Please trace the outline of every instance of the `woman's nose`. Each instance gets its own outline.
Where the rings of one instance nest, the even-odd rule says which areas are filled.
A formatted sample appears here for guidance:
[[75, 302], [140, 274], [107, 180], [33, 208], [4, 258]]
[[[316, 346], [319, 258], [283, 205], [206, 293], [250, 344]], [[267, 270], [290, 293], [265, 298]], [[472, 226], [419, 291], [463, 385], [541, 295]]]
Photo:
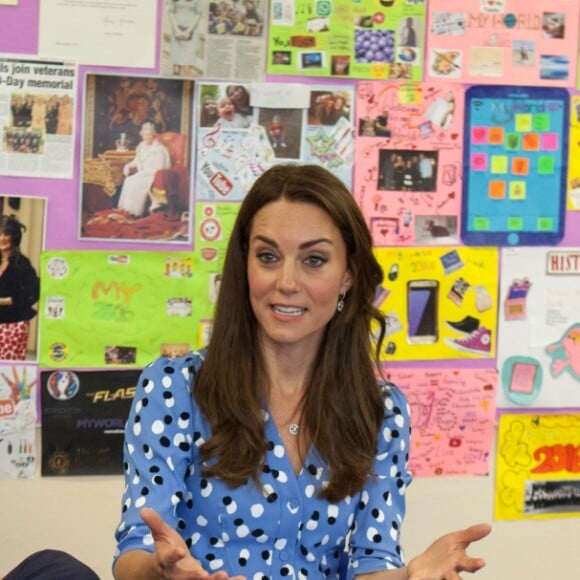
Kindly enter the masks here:
[[279, 276], [277, 282], [278, 289], [283, 292], [296, 292], [299, 288], [299, 274], [293, 263], [284, 263], [279, 272]]

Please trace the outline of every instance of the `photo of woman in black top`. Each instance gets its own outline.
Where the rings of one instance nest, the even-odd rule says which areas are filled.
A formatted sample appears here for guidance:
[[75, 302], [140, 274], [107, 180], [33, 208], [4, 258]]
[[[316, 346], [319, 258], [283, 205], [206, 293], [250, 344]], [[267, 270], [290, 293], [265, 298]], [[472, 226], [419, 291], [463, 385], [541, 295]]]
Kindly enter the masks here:
[[32, 306], [39, 300], [39, 282], [37, 274], [29, 259], [20, 250], [20, 246], [23, 232], [26, 228], [16, 217], [12, 216], [0, 216], [0, 360], [26, 360], [26, 352], [31, 319], [38, 313]]

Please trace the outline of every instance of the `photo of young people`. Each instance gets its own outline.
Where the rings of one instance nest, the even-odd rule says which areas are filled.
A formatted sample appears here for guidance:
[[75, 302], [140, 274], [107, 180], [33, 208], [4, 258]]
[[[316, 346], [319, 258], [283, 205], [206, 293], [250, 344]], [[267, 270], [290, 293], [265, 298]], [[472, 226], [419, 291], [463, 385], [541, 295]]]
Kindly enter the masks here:
[[247, 0], [243, 1], [221, 0], [209, 2], [208, 34], [225, 35], [237, 35], [257, 37], [262, 35], [264, 26], [263, 4], [262, 0]]
[[315, 90], [311, 92], [311, 98], [310, 107], [308, 113], [308, 125], [321, 125], [332, 126], [336, 124], [340, 118], [350, 119], [351, 104], [349, 100], [349, 96], [346, 92], [327, 90]]
[[204, 84], [200, 85], [198, 101], [199, 121], [199, 127], [203, 128], [218, 127], [222, 129], [248, 129], [253, 121], [253, 109], [250, 105], [250, 95], [249, 88], [241, 84], [220, 84]]
[[379, 154], [379, 166], [377, 189], [384, 190], [414, 192], [429, 192], [436, 191], [438, 160], [438, 151], [404, 150], [394, 150], [380, 149]]

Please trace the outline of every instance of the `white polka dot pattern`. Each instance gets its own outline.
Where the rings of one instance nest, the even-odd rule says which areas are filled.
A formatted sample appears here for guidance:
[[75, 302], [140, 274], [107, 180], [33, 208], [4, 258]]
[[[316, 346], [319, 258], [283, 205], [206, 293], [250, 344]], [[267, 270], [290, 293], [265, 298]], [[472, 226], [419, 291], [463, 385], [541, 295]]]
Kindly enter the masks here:
[[232, 490], [220, 480], [202, 478], [198, 447], [211, 437], [211, 429], [192, 398], [191, 382], [203, 361], [203, 351], [172, 360], [160, 358], [143, 370], [128, 420], [125, 436], [125, 489], [122, 500], [122, 518], [116, 532], [117, 554], [134, 549], [153, 551], [151, 534], [138, 515], [143, 506], [153, 507], [166, 522], [181, 534], [192, 553], [209, 573], [224, 569], [231, 575], [239, 574], [253, 580], [288, 578], [299, 579], [337, 578], [338, 558], [345, 548], [345, 538], [349, 535], [350, 567], [349, 576], [400, 567], [404, 564], [398, 537], [405, 510], [405, 490], [412, 479], [407, 467], [410, 411], [404, 395], [394, 386], [385, 387], [385, 418], [378, 437], [378, 445], [373, 474], [359, 494], [336, 503], [318, 499], [318, 493], [328, 482], [328, 468], [315, 449], [310, 449], [299, 477], [293, 474], [280, 434], [264, 409], [265, 431], [268, 447], [261, 476], [261, 489], [252, 482]]

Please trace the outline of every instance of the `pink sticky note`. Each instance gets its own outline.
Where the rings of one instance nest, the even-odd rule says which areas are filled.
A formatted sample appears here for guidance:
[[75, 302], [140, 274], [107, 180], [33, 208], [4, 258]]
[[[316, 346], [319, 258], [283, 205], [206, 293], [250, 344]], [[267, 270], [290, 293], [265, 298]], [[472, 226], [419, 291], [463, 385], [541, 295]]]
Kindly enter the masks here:
[[557, 133], [545, 133], [541, 135], [541, 149], [549, 151], [554, 151], [558, 150], [559, 144], [559, 139]]
[[473, 126], [471, 133], [471, 139], [473, 144], [486, 144], [488, 135], [487, 132], [487, 128], [483, 126]]
[[488, 158], [487, 154], [480, 152], [471, 154], [471, 169], [475, 171], [487, 171], [488, 167]]

